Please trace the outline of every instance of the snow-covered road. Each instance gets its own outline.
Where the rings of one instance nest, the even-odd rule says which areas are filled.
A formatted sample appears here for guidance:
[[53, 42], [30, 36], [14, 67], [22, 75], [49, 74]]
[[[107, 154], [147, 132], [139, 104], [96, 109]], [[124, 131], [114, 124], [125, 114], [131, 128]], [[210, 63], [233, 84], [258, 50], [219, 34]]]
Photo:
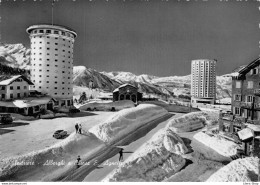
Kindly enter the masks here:
[[[53, 145], [61, 141], [54, 138], [52, 136], [55, 130], [61, 129], [66, 130], [69, 134], [75, 131], [75, 123], [79, 123], [83, 126], [83, 130], [87, 130], [92, 127], [107, 119], [106, 118], [116, 113], [114, 112], [103, 112], [99, 111], [97, 112], [83, 112], [75, 114], [74, 117], [64, 117], [52, 119], [42, 119], [30, 121], [19, 120], [15, 120], [16, 124], [8, 125], [4, 125], [5, 127], [0, 127], [0, 160], [8, 157], [17, 156], [28, 153], [34, 151], [40, 150]], [[5, 133], [1, 135], [1, 131]]]
[[[97, 166], [97, 168], [90, 173], [85, 177], [84, 181], [91, 182], [95, 182], [100, 181], [103, 179], [118, 166], [119, 162], [119, 154], [117, 154], [110, 158], [109, 158], [104, 162]], [[122, 147], [124, 148], [124, 152], [128, 152], [123, 154], [124, 160], [126, 159], [142, 145], [147, 141], [159, 130], [165, 127], [168, 122], [168, 120], [165, 120], [159, 124], [153, 129], [145, 135], [142, 137], [126, 146]], [[181, 116], [184, 114], [180, 113], [173, 113], [172, 112], [173, 116], [172, 118], [176, 118]]]

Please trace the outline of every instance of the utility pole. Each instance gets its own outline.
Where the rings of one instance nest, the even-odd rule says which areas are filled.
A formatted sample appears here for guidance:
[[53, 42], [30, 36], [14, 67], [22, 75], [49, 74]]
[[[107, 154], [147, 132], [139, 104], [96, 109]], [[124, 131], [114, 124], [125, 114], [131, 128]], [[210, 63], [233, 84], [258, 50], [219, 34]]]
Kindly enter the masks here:
[[56, 0], [52, 0], [52, 26], [53, 24], [53, 20], [54, 8], [54, 1]]

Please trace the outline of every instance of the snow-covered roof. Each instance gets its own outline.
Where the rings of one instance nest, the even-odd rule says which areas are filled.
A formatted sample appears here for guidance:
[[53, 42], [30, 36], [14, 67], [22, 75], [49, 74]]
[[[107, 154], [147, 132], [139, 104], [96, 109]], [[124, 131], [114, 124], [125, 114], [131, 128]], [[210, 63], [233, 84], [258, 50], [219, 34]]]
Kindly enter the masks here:
[[26, 81], [29, 85], [34, 85], [33, 83], [24, 76], [20, 75], [10, 76], [10, 77], [3, 75], [1, 76], [0, 77], [0, 85], [4, 85], [5, 86], [10, 84], [17, 79], [21, 77], [22, 79]]
[[31, 97], [18, 100], [10, 101], [6, 102], [8, 101], [0, 101], [0, 105], [4, 107], [16, 107], [20, 108], [31, 107], [43, 104], [47, 104], [50, 100], [54, 100], [55, 102], [55, 99], [51, 97], [47, 96], [45, 97], [38, 97], [40, 98], [35, 97]]
[[259, 57], [253, 61], [246, 66], [242, 68], [238, 71], [240, 77], [240, 75], [245, 75], [246, 74], [252, 69], [256, 67], [260, 64], [260, 57]]
[[243, 129], [241, 131], [237, 132], [238, 135], [241, 140], [245, 140], [249, 138], [254, 137], [254, 135], [251, 129], [250, 128], [247, 128]]
[[229, 74], [233, 77], [238, 77], [239, 76], [239, 72], [236, 72]]
[[127, 86], [131, 86], [135, 88], [138, 88], [128, 83], [127, 83], [125, 84], [124, 84], [115, 89], [113, 92], [115, 92], [119, 91], [119, 89]]
[[254, 131], [259, 132], [260, 132], [260, 125], [246, 124], [247, 126], [247, 128], [249, 128]]

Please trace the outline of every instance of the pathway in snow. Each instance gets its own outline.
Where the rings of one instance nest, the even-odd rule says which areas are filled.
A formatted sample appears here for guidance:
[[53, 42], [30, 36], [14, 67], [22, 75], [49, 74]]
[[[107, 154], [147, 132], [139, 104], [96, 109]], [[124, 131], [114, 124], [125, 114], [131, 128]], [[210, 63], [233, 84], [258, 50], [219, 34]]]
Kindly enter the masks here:
[[[84, 181], [91, 182], [95, 182], [100, 181], [103, 179], [118, 166], [119, 154], [117, 154], [107, 160], [101, 164], [94, 170], [85, 177]], [[166, 120], [157, 125], [157, 127], [156, 127], [146, 134], [146, 135], [124, 147], [124, 152], [129, 152], [129, 153], [124, 153], [123, 155], [125, 161], [132, 153], [131, 154], [130, 152], [134, 152], [143, 144], [147, 141], [159, 130], [165, 127], [168, 122], [167, 120]], [[171, 113], [175, 115], [170, 119], [179, 117], [183, 115], [182, 113]]]

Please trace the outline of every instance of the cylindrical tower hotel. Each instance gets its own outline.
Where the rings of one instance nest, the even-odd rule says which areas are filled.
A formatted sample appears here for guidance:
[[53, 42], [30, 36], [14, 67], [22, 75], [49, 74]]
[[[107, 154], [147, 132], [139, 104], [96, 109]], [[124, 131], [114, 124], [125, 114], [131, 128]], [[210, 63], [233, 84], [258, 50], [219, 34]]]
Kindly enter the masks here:
[[74, 41], [77, 35], [76, 32], [68, 28], [62, 26], [52, 25], [34, 25], [29, 27], [26, 31], [30, 35], [31, 45], [31, 79], [35, 85], [31, 88], [40, 92], [45, 93], [58, 100], [59, 100], [59, 106], [68, 106], [72, 105], [73, 101], [73, 89], [72, 85], [73, 71], [73, 49]]
[[194, 103], [207, 103], [214, 104], [216, 95], [216, 60], [201, 59], [199, 60], [192, 60], [191, 65], [191, 97], [192, 95], [191, 102]]

